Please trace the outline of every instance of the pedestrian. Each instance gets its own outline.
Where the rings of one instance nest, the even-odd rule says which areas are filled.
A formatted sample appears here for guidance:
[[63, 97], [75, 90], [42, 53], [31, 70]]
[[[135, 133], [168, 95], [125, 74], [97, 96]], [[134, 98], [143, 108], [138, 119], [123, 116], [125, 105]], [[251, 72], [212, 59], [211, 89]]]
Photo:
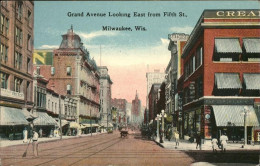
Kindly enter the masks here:
[[211, 142], [212, 142], [212, 146], [213, 152], [216, 152], [217, 154], [218, 141], [216, 138], [213, 138]]
[[228, 138], [224, 132], [223, 135], [221, 135], [220, 139], [222, 152], [226, 152], [226, 149]]
[[176, 147], [179, 146], [179, 134], [177, 130], [175, 133], [175, 134]]
[[196, 150], [198, 147], [199, 146], [200, 151], [201, 149], [201, 135], [199, 134], [197, 134], [196, 141]]
[[39, 133], [39, 137], [41, 138], [43, 134], [42, 128], [40, 128]]
[[23, 143], [27, 143], [28, 139], [27, 140], [28, 135], [28, 131], [26, 127], [25, 127], [23, 131]]
[[36, 158], [38, 155], [38, 139], [39, 135], [38, 134], [34, 129], [33, 134], [33, 139], [32, 137], [33, 143], [32, 142], [33, 146], [33, 153]]

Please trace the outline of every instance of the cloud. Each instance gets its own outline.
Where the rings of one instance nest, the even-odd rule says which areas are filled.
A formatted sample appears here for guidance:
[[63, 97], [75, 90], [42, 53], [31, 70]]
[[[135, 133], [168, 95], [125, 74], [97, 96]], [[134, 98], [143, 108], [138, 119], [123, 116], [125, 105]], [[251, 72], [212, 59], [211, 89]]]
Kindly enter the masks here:
[[43, 45], [38, 48], [40, 49], [56, 49], [60, 47], [57, 45]]
[[162, 44], [164, 45], [168, 45], [169, 43], [169, 39], [162, 38], [160, 39]]
[[183, 27], [171, 27], [170, 30], [171, 31], [175, 33], [181, 33], [190, 34], [193, 29], [193, 27], [187, 26]]
[[84, 39], [88, 41], [98, 37], [105, 36], [115, 36], [119, 35], [119, 32], [107, 31], [103, 31], [99, 30], [101, 31], [94, 31], [89, 33], [79, 32], [77, 34]]

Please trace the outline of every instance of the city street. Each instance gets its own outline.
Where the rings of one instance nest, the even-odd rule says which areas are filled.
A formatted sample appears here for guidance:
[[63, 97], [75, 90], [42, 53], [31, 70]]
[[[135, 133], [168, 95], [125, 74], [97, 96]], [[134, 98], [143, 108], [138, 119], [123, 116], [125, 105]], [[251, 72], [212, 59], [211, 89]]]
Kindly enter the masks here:
[[5, 147], [1, 148], [0, 157], [2, 166], [7, 166], [11, 165], [16, 166], [34, 166], [38, 165], [45, 166], [55, 166], [86, 165], [152, 165], [156, 166], [161, 165], [190, 165], [194, 160], [185, 153], [186, 152], [169, 150], [159, 147], [154, 141], [144, 140], [141, 137], [140, 133], [133, 132], [126, 138], [120, 138], [120, 132], [115, 132], [112, 134], [106, 134], [106, 133], [94, 136], [73, 138], [64, 140], [60, 140], [49, 142], [39, 143], [39, 158], [33, 158], [32, 147], [30, 144], [27, 155], [24, 159], [22, 156], [26, 148], [26, 145], [20, 145]]

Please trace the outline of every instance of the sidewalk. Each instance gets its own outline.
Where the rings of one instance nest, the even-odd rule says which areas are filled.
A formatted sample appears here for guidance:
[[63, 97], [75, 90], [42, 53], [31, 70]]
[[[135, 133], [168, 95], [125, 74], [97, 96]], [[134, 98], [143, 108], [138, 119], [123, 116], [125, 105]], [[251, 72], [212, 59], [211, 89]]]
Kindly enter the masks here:
[[[176, 149], [176, 144], [174, 140], [171, 141], [165, 140], [164, 143], [159, 143], [159, 141], [154, 140], [158, 145], [164, 148], [174, 150], [179, 150], [188, 151], [195, 150], [199, 150], [199, 149], [200, 148], [196, 149], [196, 143], [191, 143], [187, 141], [183, 140], [180, 140], [179, 146]], [[227, 146], [227, 151], [230, 150], [260, 150], [260, 145], [246, 145], [245, 148], [242, 148], [242, 144], [230, 143], [228, 143]], [[210, 141], [208, 141], [203, 144], [202, 143], [202, 148], [201, 150], [212, 150], [212, 146]], [[221, 151], [221, 149], [217, 149], [217, 151]]]
[[[27, 143], [23, 143], [23, 140], [0, 140], [0, 147], [4, 147], [16, 145], [20, 145], [24, 144], [26, 145]], [[38, 142], [47, 142], [60, 140], [60, 137], [51, 137], [53, 138], [46, 137], [42, 137], [44, 138], [40, 138], [39, 137]], [[62, 136], [62, 139], [80, 138], [81, 137], [91, 136], [91, 134], [83, 134], [79, 136]], [[103, 133], [92, 133], [92, 135], [96, 135], [103, 134]], [[28, 143], [29, 142], [30, 139], [28, 139]], [[105, 133], [107, 132], [103, 132]]]

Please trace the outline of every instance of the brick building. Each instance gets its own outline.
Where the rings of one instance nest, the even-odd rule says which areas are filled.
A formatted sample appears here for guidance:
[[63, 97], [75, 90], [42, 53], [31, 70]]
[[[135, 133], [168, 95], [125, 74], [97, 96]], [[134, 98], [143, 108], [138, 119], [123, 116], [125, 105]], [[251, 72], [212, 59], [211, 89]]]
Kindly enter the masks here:
[[28, 123], [22, 113], [22, 109], [26, 112], [32, 109], [33, 105], [33, 98], [32, 93], [33, 81], [32, 68], [34, 29], [33, 30], [34, 22], [34, 3], [31, 1], [1, 1], [0, 11], [1, 11], [0, 18], [1, 16], [0, 37], [0, 66], [1, 70], [0, 75], [1, 75], [0, 94], [0, 109], [1, 113], [0, 118], [0, 129], [1, 137], [9, 136], [10, 130], [8, 126], [13, 126], [13, 132], [21, 133], [23, 126], [28, 124]]
[[127, 121], [127, 100], [125, 99], [119, 99], [115, 98], [113, 99], [112, 100], [112, 107], [118, 108], [117, 109], [117, 122], [119, 126], [121, 124], [122, 125], [126, 123]]
[[155, 83], [156, 84], [152, 84], [148, 97], [149, 101], [149, 108], [148, 106], [149, 110], [148, 112], [149, 116], [149, 120], [148, 118], [147, 120], [149, 123], [156, 118], [157, 114], [161, 114], [160, 113], [157, 108], [158, 96], [159, 92], [160, 93], [159, 91], [161, 84]]
[[[99, 94], [100, 88], [99, 80], [100, 76], [97, 66], [94, 60], [90, 58], [89, 52], [84, 47], [79, 36], [73, 32], [73, 28], [71, 27], [66, 34], [62, 35], [62, 41], [59, 48], [53, 51], [53, 65], [49, 66], [48, 65], [44, 65], [40, 67], [42, 71], [44, 76], [49, 79], [48, 88], [49, 89], [55, 90], [55, 92], [63, 96], [67, 96], [67, 98], [71, 98], [77, 101], [75, 107], [65, 107], [65, 114], [67, 113], [66, 117], [70, 116], [75, 117], [75, 121], [84, 124], [88, 124], [92, 123], [95, 127], [99, 126], [96, 124], [100, 116], [99, 110], [100, 108], [100, 98]], [[76, 108], [76, 114], [73, 113], [75, 111], [69, 111], [73, 108]], [[69, 112], [74, 114], [68, 115]]]
[[242, 140], [244, 137], [244, 115], [241, 114], [246, 111], [251, 113], [246, 116], [247, 136], [249, 140], [256, 140], [257, 131], [259, 131], [259, 114], [260, 89], [259, 85], [260, 77], [260, 51], [259, 20], [260, 22], [259, 10], [205, 10], [198, 21], [189, 38], [184, 48], [182, 56], [183, 60], [184, 71], [182, 76], [179, 80], [179, 85], [182, 85], [183, 95], [182, 105], [183, 133], [186, 137], [188, 136], [193, 137], [197, 134], [201, 134], [205, 139], [210, 139], [213, 137], [219, 137], [222, 133], [226, 133], [230, 140]]

